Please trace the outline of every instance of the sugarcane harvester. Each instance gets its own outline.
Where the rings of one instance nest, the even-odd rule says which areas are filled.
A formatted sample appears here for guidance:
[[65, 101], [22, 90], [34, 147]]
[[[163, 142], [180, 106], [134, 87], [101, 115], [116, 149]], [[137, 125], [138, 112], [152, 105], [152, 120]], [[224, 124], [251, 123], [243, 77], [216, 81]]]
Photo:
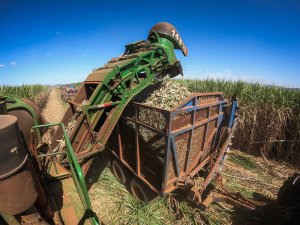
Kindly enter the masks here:
[[[85, 80], [73, 100], [69, 102], [69, 107], [63, 118], [62, 123], [54, 124], [46, 124], [38, 110], [31, 102], [11, 96], [1, 96], [0, 119], [1, 123], [0, 130], [1, 139], [0, 158], [1, 162], [0, 167], [0, 211], [2, 218], [1, 224], [98, 224], [99, 222], [91, 207], [84, 178], [84, 174], [88, 169], [91, 157], [104, 149], [107, 141], [125, 107], [138, 93], [157, 80], [167, 76], [174, 77], [182, 73], [182, 67], [175, 55], [174, 49], [180, 49], [186, 57], [187, 50], [175, 27], [167, 23], [158, 23], [150, 30], [147, 40], [126, 45], [124, 54], [111, 60], [102, 67], [94, 70]], [[52, 126], [59, 126], [53, 138], [48, 138], [44, 135], [45, 129]]]
[[[87, 77], [73, 101], [69, 101], [70, 105], [62, 121], [67, 127], [70, 122], [72, 127], [69, 135], [74, 151], [79, 159], [84, 159], [104, 149], [107, 141], [110, 135], [125, 107], [133, 97], [156, 80], [167, 76], [174, 77], [182, 73], [182, 67], [175, 55], [174, 49], [180, 49], [186, 57], [187, 49], [179, 35], [174, 27], [167, 23], [160, 23], [151, 28], [147, 41], [139, 41], [125, 46], [125, 53], [118, 58], [114, 58], [102, 67], [96, 70]], [[62, 136], [60, 129], [55, 136], [55, 140]]]

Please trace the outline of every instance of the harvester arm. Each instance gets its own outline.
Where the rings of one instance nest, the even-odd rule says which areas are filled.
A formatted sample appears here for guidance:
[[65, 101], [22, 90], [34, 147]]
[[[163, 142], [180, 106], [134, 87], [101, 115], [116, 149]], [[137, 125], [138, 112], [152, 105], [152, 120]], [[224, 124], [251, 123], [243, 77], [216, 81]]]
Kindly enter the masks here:
[[[168, 76], [173, 77], [182, 73], [181, 63], [176, 59], [174, 49], [181, 49], [184, 55], [187, 55], [187, 50], [178, 34], [176, 30], [171, 24], [165, 23], [160, 23], [151, 28], [147, 41], [140, 41], [126, 45], [124, 54], [117, 58], [111, 60], [102, 67], [95, 70], [86, 78], [73, 101], [69, 101], [70, 105], [62, 121], [66, 125], [74, 151], [80, 159], [85, 158], [103, 149], [120, 116], [126, 106], [134, 96], [158, 79]], [[59, 140], [62, 136], [62, 131], [58, 130], [55, 136], [54, 140]], [[57, 141], [57, 146], [60, 147]]]

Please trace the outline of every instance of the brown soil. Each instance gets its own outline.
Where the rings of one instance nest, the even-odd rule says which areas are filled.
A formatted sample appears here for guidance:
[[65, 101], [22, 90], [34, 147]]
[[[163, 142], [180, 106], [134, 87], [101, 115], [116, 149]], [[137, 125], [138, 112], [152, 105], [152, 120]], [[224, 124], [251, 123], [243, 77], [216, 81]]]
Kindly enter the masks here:
[[60, 96], [59, 89], [57, 88], [52, 88], [49, 95], [48, 101], [44, 109], [43, 109], [42, 113], [48, 122], [52, 122], [57, 123], [55, 122], [60, 122], [65, 112], [65, 108], [62, 101]]

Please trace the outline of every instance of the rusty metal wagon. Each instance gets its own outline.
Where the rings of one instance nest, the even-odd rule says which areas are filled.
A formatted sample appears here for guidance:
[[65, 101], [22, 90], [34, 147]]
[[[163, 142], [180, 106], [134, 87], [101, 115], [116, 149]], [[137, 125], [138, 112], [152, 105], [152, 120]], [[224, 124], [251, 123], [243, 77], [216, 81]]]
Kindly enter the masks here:
[[[118, 122], [108, 142], [107, 147], [115, 158], [111, 165], [112, 171], [121, 183], [129, 182], [132, 193], [137, 197], [145, 201], [149, 200], [145, 188], [148, 187], [157, 194], [165, 195], [173, 191], [178, 188], [189, 188], [191, 191], [194, 176], [198, 175], [199, 171], [209, 167], [209, 170], [203, 176], [202, 190], [203, 192], [213, 177], [218, 171], [223, 158], [230, 143], [232, 131], [236, 124], [237, 110], [237, 103], [235, 99], [229, 101], [224, 98], [223, 93], [201, 93], [191, 95], [175, 107], [170, 110], [166, 110], [148, 106], [135, 102], [127, 106], [122, 116]], [[128, 171], [134, 177], [128, 175]]]

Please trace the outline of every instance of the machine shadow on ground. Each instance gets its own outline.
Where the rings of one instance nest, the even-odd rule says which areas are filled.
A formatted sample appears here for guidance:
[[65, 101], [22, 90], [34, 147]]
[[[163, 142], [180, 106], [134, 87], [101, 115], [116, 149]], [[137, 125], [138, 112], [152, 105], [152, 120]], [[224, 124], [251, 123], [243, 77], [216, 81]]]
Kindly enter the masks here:
[[93, 156], [93, 161], [85, 177], [86, 183], [89, 191], [92, 186], [92, 185], [96, 183], [106, 167], [109, 165], [110, 159], [109, 153], [107, 151], [103, 151], [105, 152], [102, 152]]

